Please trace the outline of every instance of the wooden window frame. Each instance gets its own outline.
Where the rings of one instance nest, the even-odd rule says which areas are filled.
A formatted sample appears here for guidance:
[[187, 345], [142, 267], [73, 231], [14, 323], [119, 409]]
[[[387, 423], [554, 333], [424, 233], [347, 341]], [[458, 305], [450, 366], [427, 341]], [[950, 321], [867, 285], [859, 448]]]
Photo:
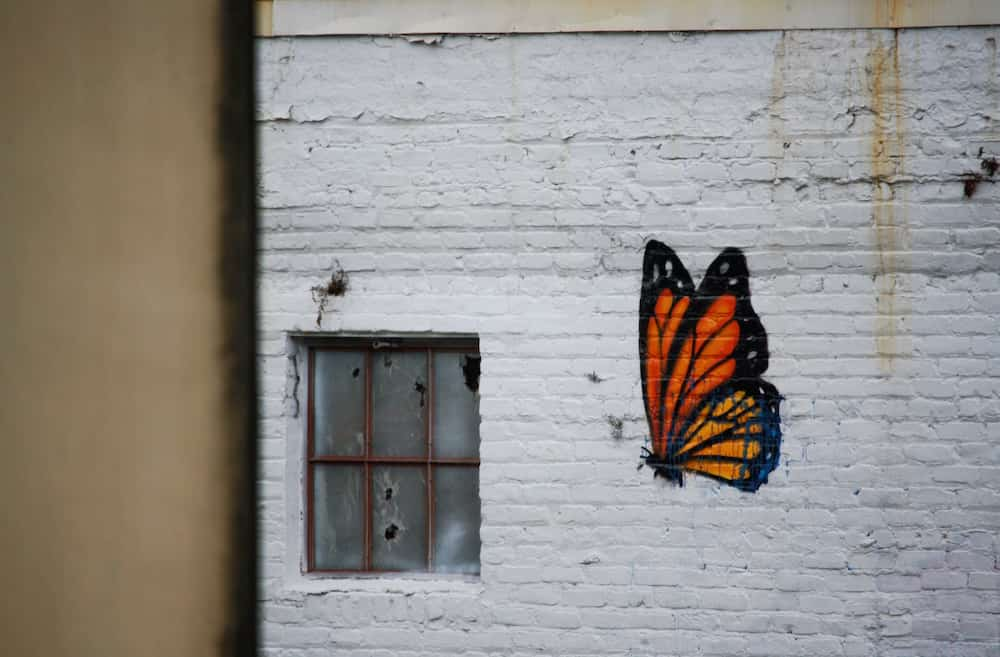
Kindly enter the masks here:
[[[433, 454], [434, 372], [434, 354], [448, 352], [480, 354], [478, 337], [457, 336], [420, 338], [374, 336], [370, 337], [330, 337], [305, 340], [308, 357], [307, 390], [307, 435], [305, 461], [306, 510], [306, 573], [313, 574], [355, 575], [390, 573], [433, 573], [434, 523], [435, 510], [434, 495], [434, 466], [462, 467], [479, 469], [480, 458], [435, 458]], [[423, 351], [427, 354], [425, 431], [426, 453], [421, 457], [378, 456], [372, 454], [372, 363], [374, 354], [387, 351]], [[373, 465], [424, 465], [426, 480], [426, 532], [427, 538], [425, 566], [424, 570], [395, 570], [372, 568], [373, 516], [371, 486]], [[315, 455], [315, 356], [318, 351], [339, 351], [364, 352], [365, 390], [364, 453], [357, 456]], [[363, 567], [359, 569], [320, 569], [315, 564], [314, 471], [325, 464], [360, 465], [364, 468], [363, 487], [364, 502], [363, 521]]]

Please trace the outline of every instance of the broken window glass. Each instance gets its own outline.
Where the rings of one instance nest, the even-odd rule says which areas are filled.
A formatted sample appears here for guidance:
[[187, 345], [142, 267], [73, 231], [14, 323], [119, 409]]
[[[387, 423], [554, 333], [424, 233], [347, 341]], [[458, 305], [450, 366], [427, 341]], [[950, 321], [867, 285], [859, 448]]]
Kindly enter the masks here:
[[479, 426], [480, 422], [478, 389], [480, 368], [480, 359], [477, 354], [450, 352], [436, 352], [433, 357], [434, 396], [433, 433], [433, 450], [435, 458], [479, 458]]
[[427, 487], [425, 466], [400, 466], [391, 465], [372, 467], [372, 568], [376, 570], [425, 570], [427, 551]]

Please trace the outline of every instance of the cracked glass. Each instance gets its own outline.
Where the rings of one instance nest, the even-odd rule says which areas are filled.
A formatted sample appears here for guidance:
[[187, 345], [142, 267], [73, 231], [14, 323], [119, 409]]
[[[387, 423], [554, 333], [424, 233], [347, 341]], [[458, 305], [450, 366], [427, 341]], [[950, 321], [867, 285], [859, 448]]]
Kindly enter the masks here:
[[376, 570], [426, 570], [427, 530], [427, 485], [424, 466], [389, 466], [373, 466], [371, 487], [372, 503], [372, 568]]

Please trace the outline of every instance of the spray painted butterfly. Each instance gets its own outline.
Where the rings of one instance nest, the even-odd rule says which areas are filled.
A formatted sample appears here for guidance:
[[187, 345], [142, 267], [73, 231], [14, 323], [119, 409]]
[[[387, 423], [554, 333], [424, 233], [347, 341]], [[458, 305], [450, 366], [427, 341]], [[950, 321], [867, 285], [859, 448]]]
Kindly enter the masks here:
[[751, 304], [746, 258], [739, 249], [727, 248], [711, 263], [700, 286], [695, 291], [690, 275], [672, 249], [655, 240], [646, 244], [639, 312], [639, 350], [643, 394], [651, 439], [651, 449], [644, 448], [645, 463], [658, 475], [683, 486], [684, 471], [711, 477], [745, 491], [756, 491], [778, 465], [781, 438], [779, 408], [781, 397], [776, 388], [759, 377], [768, 367], [767, 335]]

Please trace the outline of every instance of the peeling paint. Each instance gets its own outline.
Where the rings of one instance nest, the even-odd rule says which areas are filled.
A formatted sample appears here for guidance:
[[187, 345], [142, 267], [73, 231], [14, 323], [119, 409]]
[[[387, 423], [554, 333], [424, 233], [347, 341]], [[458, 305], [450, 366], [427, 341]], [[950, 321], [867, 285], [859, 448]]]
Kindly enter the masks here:
[[291, 417], [295, 418], [299, 417], [300, 407], [298, 396], [298, 390], [300, 382], [300, 377], [298, 365], [298, 356], [297, 351], [292, 350], [287, 356], [286, 379], [285, 389], [283, 398], [286, 404], [290, 405], [289, 412]]
[[404, 35], [405, 40], [412, 44], [419, 44], [435, 46], [441, 44], [445, 38], [445, 34], [413, 34], [411, 35]]

